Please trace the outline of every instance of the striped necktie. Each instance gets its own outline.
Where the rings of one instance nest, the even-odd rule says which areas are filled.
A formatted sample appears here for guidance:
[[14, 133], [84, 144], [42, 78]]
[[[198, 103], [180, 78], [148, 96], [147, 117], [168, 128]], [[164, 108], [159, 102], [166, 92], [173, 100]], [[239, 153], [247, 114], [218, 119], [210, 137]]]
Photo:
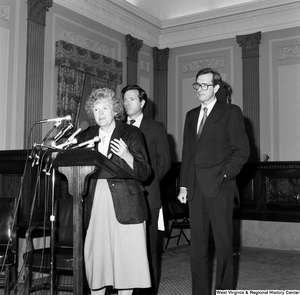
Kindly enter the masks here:
[[199, 127], [197, 135], [197, 138], [199, 138], [203, 128], [205, 122], [207, 118], [207, 111], [208, 111], [207, 107], [204, 107], [203, 112], [204, 110], [204, 113]]

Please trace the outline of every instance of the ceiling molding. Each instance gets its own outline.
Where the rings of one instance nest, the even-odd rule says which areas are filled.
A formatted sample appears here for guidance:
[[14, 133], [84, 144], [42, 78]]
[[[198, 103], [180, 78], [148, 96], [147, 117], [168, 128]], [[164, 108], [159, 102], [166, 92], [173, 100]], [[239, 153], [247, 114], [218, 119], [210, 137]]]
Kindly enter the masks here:
[[160, 45], [162, 48], [167, 47], [171, 48], [196, 44], [231, 38], [235, 38], [235, 36], [248, 34], [258, 32], [256, 31], [266, 32], [300, 26], [300, 1], [296, 4], [292, 4], [259, 10], [222, 17], [204, 21], [200, 21], [175, 27], [172, 27], [162, 30], [160, 38]]
[[104, 0], [53, 0], [53, 2], [58, 4], [78, 13], [112, 29], [124, 34], [124, 35], [129, 34], [136, 38], [143, 40], [145, 44], [149, 44], [151, 46], [159, 46], [159, 37], [161, 32], [159, 27], [153, 25], [134, 14], [125, 10], [118, 6], [108, 1]]
[[123, 0], [54, 0], [53, 2], [72, 10], [93, 20], [126, 35], [129, 34], [136, 38], [143, 40], [143, 43], [152, 47], [165, 48], [171, 48], [201, 43], [234, 37], [238, 35], [260, 31], [264, 32], [300, 26], [300, 1], [286, 0], [269, 0], [237, 5], [221, 9], [217, 9], [204, 13], [195, 14], [164, 21], [163, 22], [138, 9], [137, 7]]
[[176, 18], [163, 21], [162, 29], [166, 29], [172, 27], [182, 26], [195, 23], [214, 20], [223, 18], [229, 16], [236, 16], [251, 12], [255, 13], [267, 9], [277, 9], [281, 10], [288, 5], [298, 4], [298, 6], [300, 2], [295, 0], [259, 0], [261, 1], [256, 1], [229, 6], [204, 12], [194, 14]]

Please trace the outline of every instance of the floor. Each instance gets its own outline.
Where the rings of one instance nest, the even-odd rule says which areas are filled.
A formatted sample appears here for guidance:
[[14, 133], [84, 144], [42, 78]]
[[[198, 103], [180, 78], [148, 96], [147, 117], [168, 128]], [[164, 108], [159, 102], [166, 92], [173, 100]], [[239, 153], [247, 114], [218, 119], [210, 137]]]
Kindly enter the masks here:
[[[234, 255], [235, 267], [235, 272], [236, 290], [300, 290], [300, 251], [287, 251], [253, 248], [242, 248], [239, 255]], [[191, 295], [191, 279], [189, 257], [189, 247], [186, 245], [172, 248], [162, 253], [161, 266], [160, 285], [158, 295]], [[212, 269], [212, 290], [214, 284], [214, 277], [216, 262], [212, 255], [211, 263]], [[35, 295], [42, 295], [50, 294], [50, 291], [42, 291], [31, 293]], [[18, 284], [18, 294], [23, 295], [23, 284]], [[72, 293], [62, 292], [57, 295], [67, 295]], [[68, 284], [68, 278], [63, 282]], [[3, 295], [3, 290], [0, 290], [0, 294]], [[110, 294], [118, 294], [115, 292], [110, 292]], [[212, 291], [212, 294], [216, 293]]]
[[[234, 255], [235, 269], [235, 274], [236, 290], [300, 290], [300, 251], [284, 251], [254, 248], [244, 248], [240, 250], [240, 255]], [[163, 254], [162, 261], [162, 271], [159, 295], [191, 295], [191, 277], [189, 265], [189, 253], [187, 247], [177, 249], [173, 249]], [[216, 263], [216, 259], [212, 259], [213, 276], [212, 277], [212, 288], [213, 290]], [[216, 293], [212, 291], [212, 294]]]

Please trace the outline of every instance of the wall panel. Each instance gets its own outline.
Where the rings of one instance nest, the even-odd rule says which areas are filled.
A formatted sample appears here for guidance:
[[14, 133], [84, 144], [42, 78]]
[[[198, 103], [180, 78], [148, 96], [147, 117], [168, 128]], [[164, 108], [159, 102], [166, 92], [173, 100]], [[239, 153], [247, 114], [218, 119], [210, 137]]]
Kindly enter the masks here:
[[[300, 36], [293, 35], [280, 38], [274, 38], [269, 41], [269, 52], [270, 62], [269, 67], [270, 69], [268, 73], [270, 81], [269, 103], [270, 107], [270, 150], [271, 155], [270, 160], [279, 161], [296, 161], [300, 160], [300, 155], [299, 151], [300, 143], [300, 137], [297, 136], [300, 122], [299, 116], [300, 108], [299, 96], [300, 92], [299, 78], [300, 74]], [[268, 136], [265, 131], [264, 136]], [[266, 119], [262, 116], [261, 120]], [[296, 33], [300, 31], [295, 30]], [[262, 123], [266, 124], [267, 122]]]
[[300, 134], [299, 130], [300, 122], [300, 85], [299, 81], [300, 73], [300, 62], [299, 64], [279, 66], [278, 71], [278, 85], [279, 91], [278, 95], [279, 113], [279, 136], [280, 140], [278, 150], [279, 148], [279, 159], [282, 161], [300, 161]]
[[1, 126], [0, 131], [0, 150], [6, 148], [7, 136], [6, 132], [7, 118], [8, 98], [7, 94], [8, 90], [7, 86], [8, 82], [8, 73], [9, 53], [9, 30], [0, 26], [0, 40], [7, 40], [8, 42], [0, 42], [0, 62], [1, 66], [0, 77], [0, 82], [1, 96], [5, 99], [1, 102], [0, 115], [0, 122]]
[[[172, 72], [172, 66], [170, 66], [170, 79], [168, 109], [169, 107], [169, 115], [168, 128], [174, 139], [177, 144], [174, 148], [175, 154], [171, 156], [176, 160], [181, 160], [182, 142], [185, 116], [187, 112], [200, 105], [195, 91], [192, 86], [192, 83], [195, 82], [195, 76], [199, 70], [205, 67], [211, 67], [216, 69], [221, 73], [223, 80], [233, 87], [233, 46], [216, 46], [212, 49], [206, 50], [200, 43], [199, 46], [187, 48], [182, 52], [174, 53], [175, 49], [172, 50], [174, 57], [170, 56], [170, 62], [175, 61], [175, 76]], [[208, 47], [210, 44], [206, 44]]]

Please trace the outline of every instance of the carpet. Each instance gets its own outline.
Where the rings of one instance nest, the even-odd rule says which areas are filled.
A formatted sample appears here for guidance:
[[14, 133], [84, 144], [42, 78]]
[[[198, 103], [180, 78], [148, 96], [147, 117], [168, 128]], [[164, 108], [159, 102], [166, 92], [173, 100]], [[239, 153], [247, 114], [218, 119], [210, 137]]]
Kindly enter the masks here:
[[[236, 290], [300, 290], [300, 251], [287, 251], [256, 248], [247, 248], [240, 249], [240, 255], [235, 255], [234, 259]], [[171, 248], [162, 253], [160, 264], [160, 282], [158, 295], [191, 295], [191, 276], [190, 267], [189, 246], [178, 246], [180, 247]], [[211, 252], [211, 268], [212, 294], [215, 294], [214, 288], [216, 263], [215, 256]], [[72, 277], [63, 277], [62, 280], [66, 286], [72, 284]], [[23, 283], [18, 284], [18, 290], [17, 294], [23, 295]], [[43, 291], [30, 293], [34, 295], [48, 295], [49, 291]], [[68, 295], [73, 293], [67, 292], [58, 292], [58, 295]], [[114, 291], [109, 294], [118, 294]], [[0, 295], [4, 293], [2, 288]]]

